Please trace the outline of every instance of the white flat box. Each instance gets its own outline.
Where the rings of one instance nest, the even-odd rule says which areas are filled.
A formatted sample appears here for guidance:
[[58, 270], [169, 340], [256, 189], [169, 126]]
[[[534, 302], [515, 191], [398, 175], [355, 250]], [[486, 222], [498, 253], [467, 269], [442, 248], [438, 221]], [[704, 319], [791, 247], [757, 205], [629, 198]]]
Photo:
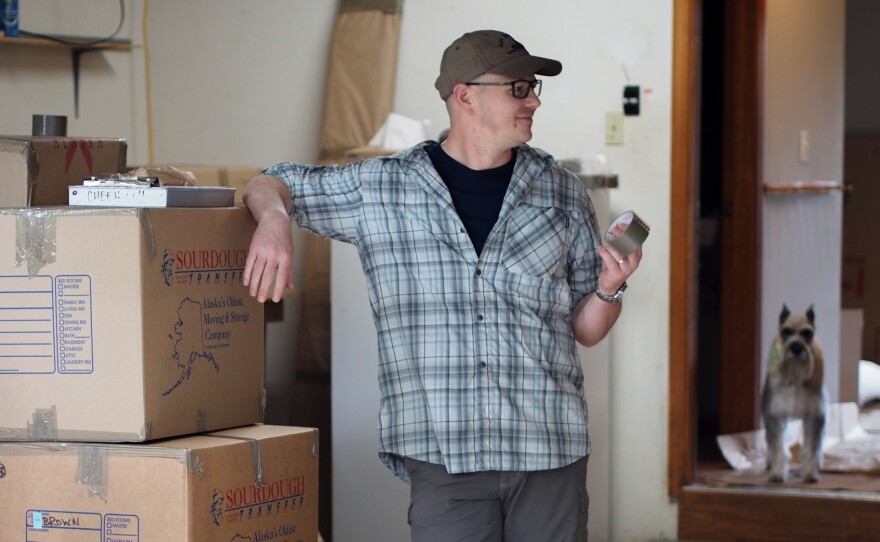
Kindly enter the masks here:
[[264, 310], [241, 283], [246, 254], [256, 224], [247, 209], [241, 207], [200, 209], [99, 209], [70, 207], [32, 208], [0, 209], [0, 367], [0, 440], [136, 442], [262, 422], [264, 399]]
[[140, 207], [147, 208], [170, 207], [230, 207], [234, 205], [236, 189], [231, 187], [169, 186], [156, 187], [94, 186], [72, 185], [69, 189], [69, 206], [122, 207]]
[[862, 358], [861, 354], [862, 338], [864, 323], [863, 309], [841, 309], [840, 316], [840, 350], [839, 361], [840, 365], [839, 384], [839, 396], [840, 402], [853, 402], [859, 405], [859, 369]]

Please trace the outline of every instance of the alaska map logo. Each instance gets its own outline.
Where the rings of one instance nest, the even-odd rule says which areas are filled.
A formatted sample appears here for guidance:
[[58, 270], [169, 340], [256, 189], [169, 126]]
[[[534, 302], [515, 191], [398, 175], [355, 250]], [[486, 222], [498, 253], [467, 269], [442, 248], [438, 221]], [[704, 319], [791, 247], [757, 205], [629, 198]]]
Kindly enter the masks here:
[[[171, 343], [172, 358], [180, 370], [180, 376], [161, 396], [168, 396], [192, 377], [195, 364], [206, 363], [218, 374], [221, 366], [209, 350], [229, 346], [231, 332], [226, 326], [239, 323], [246, 323], [250, 318], [247, 312], [241, 310], [243, 303], [240, 296], [211, 297], [201, 300], [186, 295], [176, 309], [177, 318], [168, 336]], [[241, 283], [248, 249], [204, 249], [176, 250], [164, 249], [162, 257], [160, 271], [164, 284], [169, 287], [177, 286], [198, 287]]]
[[161, 395], [167, 396], [180, 386], [183, 382], [191, 378], [194, 364], [202, 360], [212, 366], [216, 372], [220, 373], [220, 366], [211, 353], [206, 350], [204, 342], [201, 323], [202, 319], [202, 303], [187, 296], [178, 307], [177, 312], [178, 319], [173, 328], [173, 333], [169, 334], [169, 338], [173, 343], [172, 356], [181, 372], [180, 376], [174, 384]]

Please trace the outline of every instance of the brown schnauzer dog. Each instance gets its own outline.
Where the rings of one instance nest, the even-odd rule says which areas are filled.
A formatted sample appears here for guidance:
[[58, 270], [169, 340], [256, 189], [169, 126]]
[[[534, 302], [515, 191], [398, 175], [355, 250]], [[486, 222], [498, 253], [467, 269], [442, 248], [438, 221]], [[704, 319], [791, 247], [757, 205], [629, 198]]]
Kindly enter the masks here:
[[771, 347], [762, 395], [762, 412], [768, 450], [768, 466], [771, 482], [785, 482], [788, 475], [787, 453], [783, 441], [788, 419], [798, 419], [802, 421], [804, 438], [800, 456], [802, 481], [816, 483], [819, 479], [819, 469], [821, 465], [821, 450], [825, 421], [827, 397], [823, 384], [824, 357], [815, 333], [815, 318], [812, 304], [805, 313], [792, 313], [784, 303], [779, 319], [779, 329]]

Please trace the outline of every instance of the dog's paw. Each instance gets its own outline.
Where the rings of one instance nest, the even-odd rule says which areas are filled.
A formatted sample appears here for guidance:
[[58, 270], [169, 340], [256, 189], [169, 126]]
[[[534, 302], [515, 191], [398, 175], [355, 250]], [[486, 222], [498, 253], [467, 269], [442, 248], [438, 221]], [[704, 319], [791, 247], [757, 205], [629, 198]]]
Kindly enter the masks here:
[[784, 476], [777, 474], [771, 474], [769, 477], [769, 481], [772, 483], [783, 483], [786, 481], [785, 480]]
[[809, 473], [811, 474], [806, 474], [803, 478], [803, 482], [808, 483], [818, 483], [819, 481], [819, 474], [817, 473]]

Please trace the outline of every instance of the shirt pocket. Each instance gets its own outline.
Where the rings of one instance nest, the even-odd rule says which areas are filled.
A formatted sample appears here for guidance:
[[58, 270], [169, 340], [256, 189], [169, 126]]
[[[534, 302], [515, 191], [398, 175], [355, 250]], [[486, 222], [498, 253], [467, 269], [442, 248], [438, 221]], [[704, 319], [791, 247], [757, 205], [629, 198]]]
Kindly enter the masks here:
[[520, 206], [513, 211], [507, 222], [507, 232], [502, 251], [502, 264], [508, 271], [538, 277], [557, 277], [564, 272], [567, 252], [569, 243], [570, 218], [563, 210], [554, 207], [544, 208], [529, 206]]

